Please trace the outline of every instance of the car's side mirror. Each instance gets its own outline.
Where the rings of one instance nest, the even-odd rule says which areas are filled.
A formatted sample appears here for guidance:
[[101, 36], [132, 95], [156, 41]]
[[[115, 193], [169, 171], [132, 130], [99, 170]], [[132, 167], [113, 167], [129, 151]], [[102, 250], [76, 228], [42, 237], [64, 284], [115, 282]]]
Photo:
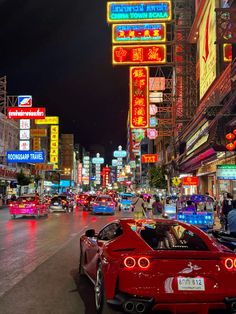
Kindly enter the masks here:
[[85, 235], [88, 237], [94, 237], [95, 235], [95, 230], [93, 229], [88, 229], [87, 231], [86, 229]]

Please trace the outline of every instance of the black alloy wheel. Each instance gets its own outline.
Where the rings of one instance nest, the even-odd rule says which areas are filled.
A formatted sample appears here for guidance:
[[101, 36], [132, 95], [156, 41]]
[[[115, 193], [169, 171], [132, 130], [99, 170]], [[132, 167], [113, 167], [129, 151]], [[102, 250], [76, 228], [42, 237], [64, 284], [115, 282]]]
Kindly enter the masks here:
[[103, 276], [101, 262], [98, 266], [97, 270], [96, 279], [94, 290], [95, 296], [95, 303], [97, 314], [111, 314], [115, 312], [109, 307], [106, 301], [104, 287], [104, 278]]

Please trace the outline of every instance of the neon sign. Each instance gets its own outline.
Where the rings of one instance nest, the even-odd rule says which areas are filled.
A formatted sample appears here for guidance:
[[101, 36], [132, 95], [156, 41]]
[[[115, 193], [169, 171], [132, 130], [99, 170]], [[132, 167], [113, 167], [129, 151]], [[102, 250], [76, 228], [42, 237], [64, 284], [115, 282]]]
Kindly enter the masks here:
[[164, 45], [131, 45], [127, 46], [123, 45], [112, 46], [112, 63], [115, 64], [162, 64], [166, 62], [166, 46]]
[[154, 42], [165, 42], [166, 40], [166, 24], [164, 23], [147, 23], [145, 24], [116, 24], [112, 25], [112, 42], [115, 43], [138, 43], [143, 42], [147, 43]]
[[147, 128], [149, 123], [149, 115], [148, 90], [148, 86], [149, 74], [148, 67], [131, 67], [130, 70], [130, 128]]
[[145, 21], [150, 22], [167, 21], [171, 20], [171, 2], [169, 0], [165, 1], [155, 1], [141, 2], [137, 1], [123, 2], [107, 2], [107, 20], [109, 23], [126, 22], [134, 22], [136, 21], [141, 22]]

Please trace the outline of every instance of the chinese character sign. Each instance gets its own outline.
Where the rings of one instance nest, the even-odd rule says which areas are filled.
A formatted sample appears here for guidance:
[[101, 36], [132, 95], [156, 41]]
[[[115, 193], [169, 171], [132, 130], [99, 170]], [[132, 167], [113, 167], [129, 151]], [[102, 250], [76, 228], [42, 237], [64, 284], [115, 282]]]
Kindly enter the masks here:
[[112, 63], [115, 64], [122, 64], [120, 65], [129, 64], [164, 64], [166, 61], [166, 45], [128, 45], [130, 46], [122, 45], [112, 46]]
[[149, 72], [148, 67], [131, 67], [130, 70], [130, 124], [131, 128], [147, 128], [149, 123], [149, 115], [148, 90], [148, 86]]
[[166, 38], [166, 24], [164, 23], [148, 23], [144, 24], [116, 24], [112, 25], [112, 42], [117, 44], [122, 43], [148, 43], [152, 42], [154, 43], [161, 42], [165, 42]]

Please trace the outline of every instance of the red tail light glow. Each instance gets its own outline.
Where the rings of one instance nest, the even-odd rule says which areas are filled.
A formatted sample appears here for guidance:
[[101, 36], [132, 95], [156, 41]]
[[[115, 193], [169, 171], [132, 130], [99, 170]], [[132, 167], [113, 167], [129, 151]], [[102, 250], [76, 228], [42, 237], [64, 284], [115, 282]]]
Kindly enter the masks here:
[[32, 203], [32, 207], [35, 207], [37, 205], [34, 203]]
[[236, 270], [236, 258], [235, 258], [227, 257], [229, 258], [225, 258], [224, 261], [224, 265], [227, 270]]
[[93, 202], [93, 206], [98, 206], [99, 204], [95, 202]]
[[108, 204], [108, 205], [113, 207], [114, 205], [115, 207], [115, 203], [111, 202], [109, 203]]
[[132, 257], [126, 257], [124, 261], [124, 263], [125, 267], [130, 269], [135, 267], [136, 263], [136, 260]]
[[142, 257], [138, 259], [138, 265], [140, 268], [145, 269], [149, 268], [150, 264], [150, 263], [149, 259], [145, 257]]
[[14, 205], [11, 203], [8, 205], [11, 207]]

